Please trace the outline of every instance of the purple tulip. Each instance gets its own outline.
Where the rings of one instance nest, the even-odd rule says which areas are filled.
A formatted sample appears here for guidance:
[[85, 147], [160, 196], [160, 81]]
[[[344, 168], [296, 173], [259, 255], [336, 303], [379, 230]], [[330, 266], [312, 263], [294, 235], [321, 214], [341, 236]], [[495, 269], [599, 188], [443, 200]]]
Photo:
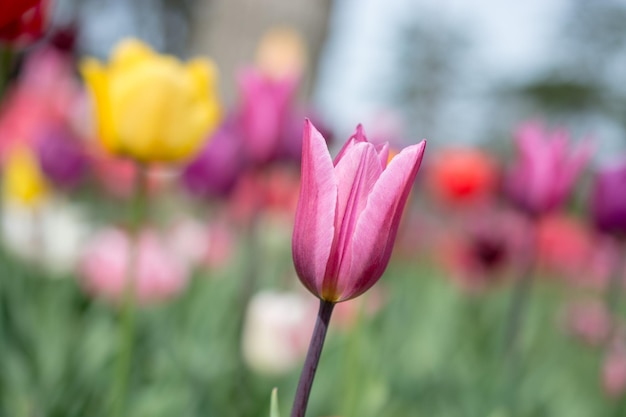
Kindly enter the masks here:
[[64, 128], [60, 127], [50, 127], [40, 133], [37, 144], [37, 150], [41, 169], [44, 174], [55, 184], [63, 188], [72, 188], [78, 185], [84, 178], [88, 168], [88, 160], [85, 152], [78, 140]]
[[203, 197], [215, 197], [228, 195], [236, 183], [243, 169], [242, 143], [236, 127], [232, 120], [226, 120], [199, 154], [187, 165], [182, 174], [182, 184], [191, 194]]
[[334, 303], [357, 297], [374, 285], [381, 276], [389, 261], [404, 206], [421, 163], [426, 141], [405, 148], [388, 163], [388, 144], [376, 146], [368, 142], [360, 125], [333, 161], [330, 156], [325, 139], [310, 121], [305, 120], [303, 140], [301, 189], [296, 215], [292, 245], [294, 264], [299, 277], [306, 288], [323, 301]]
[[626, 162], [622, 162], [621, 164], [604, 168], [596, 173], [593, 184], [591, 204], [591, 208], [593, 220], [597, 228], [605, 232], [612, 233], [626, 233]]
[[570, 146], [569, 139], [567, 131], [559, 130], [549, 133], [538, 123], [529, 123], [520, 127], [516, 133], [516, 142], [518, 153], [518, 158], [507, 179], [508, 193], [512, 201], [524, 211], [534, 216], [544, 214], [561, 206], [569, 196], [582, 170], [590, 158], [591, 146], [590, 141], [585, 141], [574, 147]]

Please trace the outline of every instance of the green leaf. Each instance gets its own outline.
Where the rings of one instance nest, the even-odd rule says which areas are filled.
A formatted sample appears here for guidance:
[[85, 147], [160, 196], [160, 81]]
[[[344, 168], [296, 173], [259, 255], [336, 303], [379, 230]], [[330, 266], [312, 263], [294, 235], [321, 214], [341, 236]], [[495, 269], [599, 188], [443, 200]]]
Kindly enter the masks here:
[[278, 388], [274, 388], [272, 391], [271, 395], [270, 416], [271, 417], [280, 417], [278, 406], [277, 389]]

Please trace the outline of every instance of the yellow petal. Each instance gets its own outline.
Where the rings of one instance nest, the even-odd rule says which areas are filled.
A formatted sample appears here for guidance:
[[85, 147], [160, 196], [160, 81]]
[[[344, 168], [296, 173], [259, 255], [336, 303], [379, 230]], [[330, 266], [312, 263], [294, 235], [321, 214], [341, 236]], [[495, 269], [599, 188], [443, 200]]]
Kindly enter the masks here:
[[215, 89], [215, 83], [216, 85], [218, 71], [217, 68], [211, 60], [203, 58], [195, 58], [187, 62], [186, 69], [188, 74], [194, 82], [200, 95], [208, 94]]
[[25, 148], [19, 148], [12, 151], [9, 156], [4, 169], [3, 180], [3, 191], [7, 199], [27, 205], [35, 205], [44, 199], [47, 194], [48, 190], [45, 180], [41, 172], [37, 161], [31, 151]]
[[84, 78], [91, 95], [94, 114], [98, 129], [98, 135], [101, 142], [106, 149], [113, 153], [117, 153], [120, 146], [117, 137], [116, 129], [114, 124], [110, 98], [108, 74], [105, 69], [97, 60], [88, 58], [82, 61], [80, 65], [80, 71]]
[[111, 71], [126, 71], [137, 65], [153, 59], [158, 55], [147, 44], [137, 39], [131, 38], [127, 38], [118, 43], [112, 53], [110, 61]]

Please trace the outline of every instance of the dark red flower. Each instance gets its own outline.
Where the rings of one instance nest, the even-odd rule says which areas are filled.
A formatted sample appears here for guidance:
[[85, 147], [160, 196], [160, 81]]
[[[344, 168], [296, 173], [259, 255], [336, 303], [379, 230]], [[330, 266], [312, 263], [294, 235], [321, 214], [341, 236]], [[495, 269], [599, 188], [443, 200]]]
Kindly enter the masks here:
[[11, 0], [0, 0], [0, 10], [3, 10], [0, 14], [0, 42], [4, 41], [11, 43], [29, 43], [39, 39], [43, 34], [48, 0], [23, 0], [19, 1]]

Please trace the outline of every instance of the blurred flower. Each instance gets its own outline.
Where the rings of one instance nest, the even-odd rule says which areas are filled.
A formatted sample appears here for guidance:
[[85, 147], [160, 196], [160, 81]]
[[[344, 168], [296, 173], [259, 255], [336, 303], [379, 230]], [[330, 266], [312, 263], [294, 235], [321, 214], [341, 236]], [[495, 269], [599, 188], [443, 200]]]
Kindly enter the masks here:
[[2, 12], [0, 15], [0, 41], [22, 44], [32, 42], [40, 38], [43, 34], [45, 22], [45, 16], [48, 0], [0, 0], [0, 9]]
[[550, 133], [545, 131], [542, 125], [535, 123], [528, 123], [521, 126], [517, 131], [515, 136], [518, 153], [518, 159], [509, 174], [507, 180], [507, 190], [510, 198], [519, 208], [534, 216], [544, 214], [562, 205], [570, 194], [579, 175], [589, 159], [591, 151], [591, 143], [587, 140], [575, 147], [570, 147], [568, 131], [558, 130]]
[[37, 145], [38, 159], [42, 171], [47, 177], [54, 184], [63, 188], [72, 188], [79, 184], [84, 179], [88, 166], [88, 159], [80, 143], [67, 129], [59, 128], [50, 128], [42, 133]]
[[323, 137], [307, 119], [304, 128], [300, 198], [298, 203], [292, 243], [294, 263], [300, 279], [306, 288], [321, 299], [333, 302], [344, 301], [360, 295], [376, 283], [384, 271], [390, 258], [401, 215], [420, 165], [425, 147], [426, 141], [405, 148], [387, 166], [388, 148], [386, 144], [377, 147], [368, 142], [360, 125], [353, 136], [348, 140], [333, 162]]
[[249, 159], [255, 163], [265, 163], [280, 153], [280, 148], [283, 142], [289, 139], [282, 135], [292, 116], [292, 105], [297, 85], [297, 78], [291, 76], [278, 79], [274, 79], [254, 69], [246, 69], [239, 74], [238, 83], [241, 94], [241, 100], [237, 112], [237, 117], [241, 126], [244, 149]]
[[540, 263], [552, 273], [560, 274], [569, 280], [577, 281], [581, 279], [591, 280], [590, 272], [594, 248], [590, 232], [584, 224], [576, 217], [559, 215], [549, 215], [539, 220], [537, 233], [539, 257]]
[[486, 153], [477, 149], [464, 149], [459, 148], [443, 150], [433, 159], [428, 167], [428, 181], [432, 191], [438, 199], [445, 203], [452, 204], [469, 204], [484, 201], [491, 197], [497, 185], [498, 175], [496, 164], [492, 157]]
[[622, 234], [626, 233], [626, 162], [619, 165], [609, 167], [605, 167], [596, 173], [594, 180], [591, 199], [591, 210], [593, 221], [598, 229], [607, 233]]
[[280, 79], [287, 77], [299, 76], [303, 73], [307, 58], [307, 51], [304, 41], [298, 32], [292, 28], [286, 27], [274, 27], [266, 32], [262, 37], [256, 51], [256, 65], [261, 72], [274, 79]]
[[244, 158], [242, 144], [238, 136], [237, 127], [230, 117], [221, 125], [205, 146], [191, 162], [184, 168], [181, 179], [184, 188], [194, 195], [201, 197], [225, 197], [232, 191], [244, 168]]
[[171, 248], [154, 230], [142, 230], [134, 243], [131, 238], [126, 232], [118, 229], [105, 229], [98, 233], [86, 246], [81, 258], [80, 267], [81, 281], [86, 291], [95, 296], [114, 302], [121, 302], [124, 296], [129, 276], [129, 264], [131, 257], [135, 256], [135, 275], [132, 279], [134, 283], [134, 294], [139, 304], [150, 304], [167, 300], [181, 293], [187, 286], [189, 275], [185, 262], [178, 258]]
[[5, 202], [2, 208], [2, 238], [5, 248], [12, 253], [24, 259], [39, 265], [56, 274], [67, 274], [75, 269], [81, 251], [91, 229], [85, 215], [80, 209], [65, 202], [57, 200], [48, 200], [44, 203], [35, 208], [9, 202]]
[[35, 206], [41, 203], [48, 195], [48, 186], [40, 170], [38, 162], [36, 158], [28, 148], [20, 147], [13, 150], [5, 163], [2, 178], [2, 186], [4, 197], [9, 201], [15, 203], [20, 203], [27, 206]]
[[611, 316], [604, 303], [597, 301], [581, 302], [569, 305], [566, 310], [564, 324], [567, 331], [589, 345], [598, 347], [603, 345], [611, 331], [612, 321]]
[[168, 232], [168, 243], [178, 258], [185, 262], [188, 266], [196, 266], [203, 262], [209, 250], [209, 231], [207, 226], [191, 218], [185, 218], [174, 223], [170, 228]]
[[297, 204], [300, 184], [299, 173], [293, 166], [278, 163], [263, 170], [250, 170], [245, 172], [237, 183], [228, 202], [231, 217], [240, 224], [249, 224], [263, 214], [268, 214], [278, 217], [287, 218], [288, 223], [292, 224]]
[[106, 149], [113, 154], [130, 157], [143, 162], [175, 162], [188, 158], [198, 151], [207, 135], [217, 126], [220, 116], [220, 108], [216, 94], [216, 69], [210, 60], [196, 58], [184, 64], [170, 56], [157, 54], [140, 41], [128, 39], [120, 43], [113, 52], [110, 62], [106, 67], [94, 59], [86, 59], [80, 67], [93, 97], [100, 139]]
[[235, 248], [235, 235], [226, 221], [218, 216], [206, 224], [191, 218], [181, 219], [168, 229], [168, 244], [177, 256], [191, 266], [201, 267], [206, 266], [214, 270], [225, 266], [232, 258]]
[[607, 395], [612, 398], [620, 398], [626, 389], [626, 348], [621, 340], [612, 342], [604, 360], [602, 368], [602, 381], [604, 390]]
[[36, 148], [38, 141], [46, 136], [48, 130], [63, 129], [71, 130], [70, 123], [71, 113], [80, 97], [77, 85], [73, 78], [70, 60], [65, 56], [52, 49], [44, 48], [31, 53], [26, 60], [17, 82], [7, 94], [0, 113], [0, 158], [3, 162], [14, 147], [21, 147]]
[[443, 261], [454, 271], [451, 276], [462, 289], [469, 292], [480, 292], [490, 288], [505, 278], [505, 274], [518, 264], [520, 259], [519, 253], [523, 250], [523, 240], [527, 225], [520, 216], [509, 212], [491, 209], [474, 213], [464, 220], [463, 224], [454, 228], [449, 234], [444, 237], [443, 246], [437, 251], [437, 255], [443, 257]]
[[242, 348], [244, 357], [249, 366], [257, 372], [272, 374], [280, 374], [285, 373], [301, 363], [307, 351], [310, 334], [313, 330], [316, 304], [310, 298], [298, 293], [284, 292], [264, 291], [253, 296], [247, 308], [242, 341]]
[[[120, 198], [128, 198], [133, 194], [138, 170], [136, 165], [132, 160], [114, 157], [101, 153], [96, 153], [91, 156], [90, 160], [92, 164], [90, 167], [99, 183], [103, 186], [106, 191], [115, 197]], [[163, 167], [155, 165], [146, 168], [146, 172], [148, 183], [148, 192], [153, 193], [163, 188], [171, 179], [172, 173]]]

